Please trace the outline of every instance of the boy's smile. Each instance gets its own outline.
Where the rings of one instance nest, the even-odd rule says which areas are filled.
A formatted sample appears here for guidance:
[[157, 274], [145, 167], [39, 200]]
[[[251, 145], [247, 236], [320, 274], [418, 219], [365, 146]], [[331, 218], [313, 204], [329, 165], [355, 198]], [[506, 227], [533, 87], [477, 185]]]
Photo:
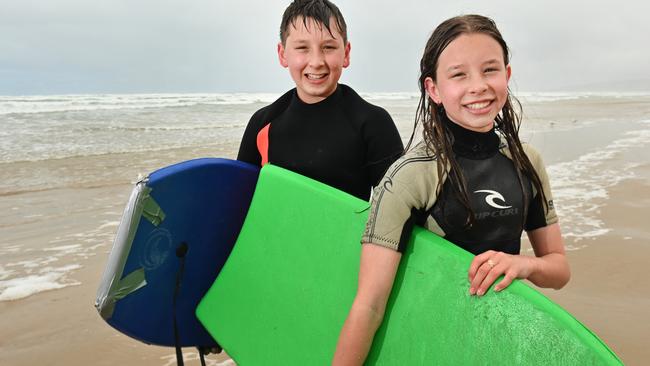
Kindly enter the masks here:
[[296, 85], [299, 98], [306, 103], [316, 103], [322, 101], [335, 91], [343, 69], [349, 65], [350, 49], [350, 43], [344, 44], [343, 37], [336, 26], [336, 22], [333, 17], [330, 22], [331, 35], [323, 25], [311, 19], [307, 19], [306, 24], [300, 16], [289, 28], [289, 34], [284, 44], [278, 43], [278, 54], [281, 65], [289, 69], [290, 74]]

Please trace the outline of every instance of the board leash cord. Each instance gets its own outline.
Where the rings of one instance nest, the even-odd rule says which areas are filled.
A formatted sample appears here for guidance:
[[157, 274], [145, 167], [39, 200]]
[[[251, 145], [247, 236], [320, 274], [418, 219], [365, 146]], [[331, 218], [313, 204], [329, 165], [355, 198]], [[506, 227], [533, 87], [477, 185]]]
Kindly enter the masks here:
[[[180, 345], [176, 313], [176, 300], [181, 286], [185, 264], [185, 257], [189, 249], [187, 243], [183, 242], [176, 250], [176, 255], [179, 259], [180, 263], [176, 278], [175, 287], [173, 297], [173, 321], [175, 345], [176, 352], [177, 366], [184, 366], [184, 362], [182, 352]], [[204, 348], [197, 346], [197, 349], [202, 366], [206, 366], [204, 355]]]

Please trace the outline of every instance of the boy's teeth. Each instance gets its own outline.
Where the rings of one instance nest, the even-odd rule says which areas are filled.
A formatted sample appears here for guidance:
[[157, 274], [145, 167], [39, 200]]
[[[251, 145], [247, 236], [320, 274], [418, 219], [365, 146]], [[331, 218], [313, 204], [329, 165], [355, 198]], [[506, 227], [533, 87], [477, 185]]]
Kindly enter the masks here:
[[325, 74], [307, 74], [307, 77], [310, 79], [321, 79], [325, 77], [327, 75]]
[[466, 106], [470, 109], [481, 109], [486, 107], [490, 104], [489, 100], [488, 102], [477, 103], [469, 104]]

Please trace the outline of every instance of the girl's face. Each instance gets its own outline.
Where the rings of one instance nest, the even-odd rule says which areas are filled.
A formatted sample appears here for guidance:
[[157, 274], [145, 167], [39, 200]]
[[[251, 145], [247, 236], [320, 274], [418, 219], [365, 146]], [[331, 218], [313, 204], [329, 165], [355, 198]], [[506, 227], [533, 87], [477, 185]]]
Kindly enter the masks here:
[[510, 65], [505, 65], [503, 51], [499, 43], [488, 35], [478, 33], [462, 34], [449, 44], [443, 51], [439, 57], [435, 81], [429, 77], [425, 79], [425, 88], [428, 94], [436, 104], [442, 103], [450, 120], [467, 129], [479, 132], [487, 132], [492, 128], [496, 117], [503, 107], [507, 99], [508, 92], [507, 88], [511, 72]]

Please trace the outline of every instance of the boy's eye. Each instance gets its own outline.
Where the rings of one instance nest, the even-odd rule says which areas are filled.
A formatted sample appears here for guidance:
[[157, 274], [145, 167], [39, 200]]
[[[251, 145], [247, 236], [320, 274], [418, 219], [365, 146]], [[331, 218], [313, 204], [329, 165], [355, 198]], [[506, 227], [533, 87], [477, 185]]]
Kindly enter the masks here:
[[455, 73], [450, 77], [455, 78], [460, 78], [464, 76], [466, 74], [462, 73]]

